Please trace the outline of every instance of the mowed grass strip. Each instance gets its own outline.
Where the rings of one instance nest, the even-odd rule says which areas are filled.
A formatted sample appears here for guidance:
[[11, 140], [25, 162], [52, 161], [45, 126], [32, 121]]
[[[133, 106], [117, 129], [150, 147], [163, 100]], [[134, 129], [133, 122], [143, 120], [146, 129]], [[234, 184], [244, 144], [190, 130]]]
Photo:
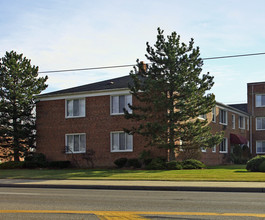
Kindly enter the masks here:
[[63, 169], [59, 170], [41, 169], [10, 169], [6, 170], [4, 169], [0, 170], [0, 178], [5, 179], [69, 179], [74, 180], [74, 179], [115, 180], [156, 180], [179, 181], [253, 181], [258, 182], [265, 181], [265, 173], [257, 172], [249, 172], [245, 169], [245, 165], [228, 165], [226, 166], [213, 166], [206, 169], [198, 170], [135, 170], [113, 169]]

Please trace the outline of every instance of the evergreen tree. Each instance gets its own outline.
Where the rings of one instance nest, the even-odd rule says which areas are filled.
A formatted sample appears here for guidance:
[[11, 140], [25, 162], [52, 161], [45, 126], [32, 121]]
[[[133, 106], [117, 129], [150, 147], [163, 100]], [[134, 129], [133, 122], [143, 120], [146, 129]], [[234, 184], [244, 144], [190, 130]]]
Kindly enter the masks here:
[[38, 67], [31, 64], [30, 60], [23, 57], [23, 54], [18, 54], [13, 51], [9, 52], [6, 52], [5, 56], [0, 59], [0, 133], [0, 147], [2, 152], [6, 152], [6, 154], [1, 157], [12, 158], [16, 161], [20, 161], [20, 157], [23, 157], [30, 147], [34, 147], [36, 131], [35, 130], [34, 95], [39, 94], [48, 86], [45, 83], [47, 79], [47, 76], [38, 78]]
[[213, 77], [208, 74], [201, 74], [203, 62], [200, 57], [199, 48], [194, 48], [194, 41], [192, 38], [188, 45], [180, 42], [180, 36], [174, 32], [165, 38], [162, 30], [158, 27], [157, 41], [152, 48], [147, 41], [146, 57], [151, 63], [144, 64], [138, 60], [135, 68], [129, 73], [133, 80], [133, 85], [129, 85], [132, 95], [136, 98], [137, 102], [129, 106], [133, 111], [132, 115], [125, 110], [125, 118], [140, 121], [140, 125], [129, 129], [124, 129], [128, 132], [142, 134], [148, 141], [148, 145], [169, 149], [169, 161], [175, 160], [175, 153], [182, 148], [189, 148], [198, 149], [202, 147], [212, 147], [216, 144], [220, 143], [222, 139], [222, 133], [213, 135], [209, 126], [207, 126], [208, 121], [199, 119], [199, 116], [209, 113], [215, 105], [215, 98], [214, 94], [206, 93], [214, 84]]

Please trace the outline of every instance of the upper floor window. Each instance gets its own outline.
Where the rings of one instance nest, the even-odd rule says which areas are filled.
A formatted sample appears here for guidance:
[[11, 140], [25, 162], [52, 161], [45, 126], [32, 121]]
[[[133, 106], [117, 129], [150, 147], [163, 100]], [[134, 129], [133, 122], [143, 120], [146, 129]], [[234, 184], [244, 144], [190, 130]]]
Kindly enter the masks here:
[[129, 151], [129, 152], [133, 151], [133, 135], [127, 134], [129, 133], [121, 132], [111, 132], [111, 152], [124, 152]]
[[239, 128], [241, 129], [245, 129], [245, 117], [241, 116], [239, 116]]
[[256, 120], [256, 130], [265, 130], [265, 117], [257, 117]]
[[212, 109], [212, 122], [216, 122], [216, 108], [214, 106]]
[[235, 129], [235, 116], [236, 115], [232, 114], [232, 129]]
[[257, 95], [256, 96], [256, 107], [265, 107], [265, 94], [259, 94]]
[[86, 135], [84, 134], [67, 134], [66, 137], [66, 153], [85, 153], [86, 151]]
[[227, 138], [223, 138], [223, 140], [220, 145], [220, 153], [227, 153], [228, 151], [228, 147]]
[[219, 116], [220, 124], [222, 124], [227, 125], [227, 111], [222, 109], [221, 109], [219, 111]]
[[256, 153], [265, 153], [265, 141], [264, 140], [262, 141], [256, 141]]
[[84, 117], [85, 115], [85, 99], [73, 99], [69, 100], [66, 100], [66, 116], [67, 118], [74, 117]]
[[111, 96], [111, 114], [124, 114], [124, 109], [125, 109], [130, 113], [133, 111], [129, 108], [128, 104], [132, 105], [132, 95], [119, 95], [117, 96]]

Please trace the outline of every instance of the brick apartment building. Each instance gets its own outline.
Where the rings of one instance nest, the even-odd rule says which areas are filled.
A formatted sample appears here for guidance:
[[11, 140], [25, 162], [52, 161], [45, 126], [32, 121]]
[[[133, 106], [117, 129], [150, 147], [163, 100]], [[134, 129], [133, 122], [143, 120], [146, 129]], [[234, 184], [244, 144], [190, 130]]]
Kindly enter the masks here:
[[[45, 94], [37, 96], [37, 118], [36, 122], [37, 126], [37, 151], [45, 154], [48, 160], [69, 160], [74, 162], [78, 161], [78, 165], [84, 167], [88, 166], [88, 158], [90, 153], [94, 151], [93, 160], [96, 167], [114, 166], [113, 162], [120, 157], [137, 158], [144, 149], [145, 141], [141, 136], [135, 135], [130, 135], [123, 132], [123, 128], [128, 128], [134, 125], [135, 122], [125, 119], [123, 113], [123, 108], [127, 108], [128, 103], [134, 104], [136, 101], [129, 92], [128, 83], [132, 83], [130, 76], [126, 76], [99, 82]], [[212, 132], [224, 131], [224, 138], [221, 144], [210, 149], [202, 149], [202, 160], [207, 164], [220, 164], [227, 163], [230, 155], [232, 145], [238, 144], [250, 146], [253, 155], [265, 153], [265, 83], [248, 84], [248, 104], [230, 105], [225, 105], [218, 102], [212, 112], [206, 115], [209, 125], [212, 129]], [[167, 157], [168, 152], [164, 149], [153, 148], [150, 148], [153, 156], [160, 156]]]

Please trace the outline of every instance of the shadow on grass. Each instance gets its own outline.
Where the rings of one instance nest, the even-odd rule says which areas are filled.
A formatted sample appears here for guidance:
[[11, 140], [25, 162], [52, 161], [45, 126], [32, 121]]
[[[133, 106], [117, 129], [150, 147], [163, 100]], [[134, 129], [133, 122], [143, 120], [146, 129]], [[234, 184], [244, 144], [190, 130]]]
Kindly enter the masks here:
[[242, 164], [234, 164], [232, 165], [223, 165], [219, 166], [221, 165], [215, 166], [208, 166], [207, 169], [226, 169], [230, 170], [239, 169], [246, 169], [246, 165]]

